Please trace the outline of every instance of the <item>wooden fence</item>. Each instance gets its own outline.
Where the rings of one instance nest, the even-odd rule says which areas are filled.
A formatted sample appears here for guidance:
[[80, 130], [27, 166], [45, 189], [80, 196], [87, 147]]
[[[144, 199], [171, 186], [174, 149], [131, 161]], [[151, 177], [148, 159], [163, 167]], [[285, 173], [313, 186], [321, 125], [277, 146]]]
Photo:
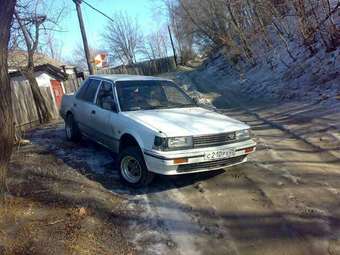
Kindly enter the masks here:
[[[162, 73], [171, 72], [176, 70], [176, 66], [173, 57], [165, 58], [147, 61], [137, 63], [133, 65], [123, 65], [111, 68], [105, 68], [96, 70], [96, 74], [120, 74], [143, 75], [157, 75]], [[63, 82], [65, 90], [65, 93], [74, 93], [80, 87], [82, 83], [82, 79], [78, 78], [73, 74], [69, 75], [67, 80]], [[85, 80], [89, 75], [89, 72], [84, 72], [84, 76]]]
[[69, 74], [67, 80], [63, 81], [64, 89], [65, 87], [65, 92], [66, 94], [73, 93], [78, 90], [78, 89], [82, 83], [83, 80], [81, 78], [77, 78], [75, 74]]
[[[29, 84], [27, 80], [23, 80], [19, 81], [15, 80], [11, 80], [12, 94], [12, 104], [14, 116], [14, 123], [16, 130], [16, 134], [19, 138], [22, 133], [26, 130], [39, 124], [39, 120], [31, 89]], [[44, 98], [48, 108], [51, 114], [54, 119], [58, 118], [59, 114], [57, 109], [54, 103], [50, 87], [40, 87], [40, 89]]]
[[[143, 75], [157, 75], [162, 73], [171, 72], [176, 70], [176, 66], [173, 57], [165, 58], [147, 61], [137, 63], [133, 65], [123, 65], [111, 68], [105, 68], [96, 70], [96, 74], [120, 74]], [[65, 93], [73, 93], [79, 88], [82, 83], [82, 79], [76, 77], [73, 73], [72, 75], [68, 75], [68, 79], [63, 82], [65, 90]], [[84, 76], [85, 80], [89, 75], [89, 72], [84, 72]]]
[[173, 57], [167, 57], [165, 58], [151, 60], [137, 63], [133, 65], [122, 65], [117, 67], [111, 68], [106, 68], [97, 70], [97, 73], [104, 74], [122, 74], [145, 75], [155, 75], [163, 73], [175, 71], [176, 67]]

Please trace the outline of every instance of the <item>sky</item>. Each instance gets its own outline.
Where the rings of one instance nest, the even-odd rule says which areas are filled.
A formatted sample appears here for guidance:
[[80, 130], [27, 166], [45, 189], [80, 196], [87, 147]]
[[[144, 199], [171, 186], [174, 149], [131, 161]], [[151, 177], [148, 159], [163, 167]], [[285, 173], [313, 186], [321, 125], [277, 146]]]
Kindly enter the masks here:
[[[145, 34], [156, 30], [166, 23], [166, 17], [160, 14], [160, 2], [156, 0], [85, 0], [89, 3], [109, 16], [111, 16], [116, 12], [125, 12], [130, 16], [137, 19], [140, 26], [141, 31]], [[83, 46], [82, 45], [81, 35], [75, 5], [72, 0], [49, 0], [54, 9], [63, 5], [67, 7], [58, 29], [65, 31], [66, 32], [56, 32], [55, 37], [62, 50], [62, 56], [64, 59], [71, 58], [75, 47]], [[101, 35], [105, 30], [108, 19], [95, 11], [83, 3], [81, 5], [89, 46], [95, 48], [106, 48], [102, 41]]]

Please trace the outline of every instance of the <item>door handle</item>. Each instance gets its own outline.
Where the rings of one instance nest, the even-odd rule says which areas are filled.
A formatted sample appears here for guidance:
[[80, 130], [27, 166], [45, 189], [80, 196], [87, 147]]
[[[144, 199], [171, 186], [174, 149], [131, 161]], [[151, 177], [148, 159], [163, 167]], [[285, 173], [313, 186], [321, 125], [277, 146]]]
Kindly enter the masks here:
[[92, 114], [96, 114], [96, 111], [94, 110], [91, 111]]

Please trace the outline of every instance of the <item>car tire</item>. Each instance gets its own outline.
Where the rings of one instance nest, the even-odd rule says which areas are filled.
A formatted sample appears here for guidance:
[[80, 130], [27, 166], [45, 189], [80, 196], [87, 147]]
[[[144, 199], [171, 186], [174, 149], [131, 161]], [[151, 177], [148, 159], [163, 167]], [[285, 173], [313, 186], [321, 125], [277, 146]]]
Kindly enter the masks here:
[[154, 173], [150, 172], [147, 168], [144, 159], [140, 150], [138, 147], [128, 147], [122, 151], [119, 155], [119, 171], [121, 180], [130, 187], [137, 188], [145, 187], [151, 183], [154, 177]]
[[68, 114], [66, 118], [65, 125], [65, 131], [67, 140], [76, 142], [80, 140], [81, 136], [81, 134], [77, 124], [74, 119], [72, 114]]

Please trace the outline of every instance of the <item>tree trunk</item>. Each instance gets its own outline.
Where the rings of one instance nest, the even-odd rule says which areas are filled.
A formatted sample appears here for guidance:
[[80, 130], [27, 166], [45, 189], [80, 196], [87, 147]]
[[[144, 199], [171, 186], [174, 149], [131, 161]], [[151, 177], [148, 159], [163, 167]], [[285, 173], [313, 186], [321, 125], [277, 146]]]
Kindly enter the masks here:
[[8, 54], [8, 44], [10, 33], [10, 27], [14, 10], [14, 7], [16, 3], [16, 0], [8, 0], [4, 1], [1, 1], [0, 16], [0, 198], [3, 202], [7, 188], [6, 182], [8, 161], [9, 162], [12, 151], [13, 142], [14, 136], [14, 130], [12, 106], [12, 102], [10, 82], [8, 74], [8, 64], [7, 60]]
[[39, 88], [39, 86], [34, 75], [34, 69], [32, 68], [29, 69], [22, 72], [24, 76], [29, 82], [31, 89], [36, 108], [40, 123], [45, 123], [51, 120], [52, 118], [51, 114], [48, 108], [45, 100]]
[[246, 57], [250, 60], [253, 58], [253, 53], [247, 41], [247, 39], [245, 35], [241, 26], [237, 20], [234, 14], [231, 6], [231, 2], [227, 1], [226, 2], [226, 6], [231, 19], [232, 23], [234, 27], [238, 33], [240, 39], [243, 45], [243, 49]]
[[50, 113], [45, 100], [39, 88], [39, 86], [35, 77], [34, 72], [34, 51], [28, 51], [28, 57], [27, 68], [26, 68], [21, 71], [26, 78], [29, 82], [31, 89], [36, 108], [40, 124], [45, 123], [51, 120], [52, 118], [51, 113]]

